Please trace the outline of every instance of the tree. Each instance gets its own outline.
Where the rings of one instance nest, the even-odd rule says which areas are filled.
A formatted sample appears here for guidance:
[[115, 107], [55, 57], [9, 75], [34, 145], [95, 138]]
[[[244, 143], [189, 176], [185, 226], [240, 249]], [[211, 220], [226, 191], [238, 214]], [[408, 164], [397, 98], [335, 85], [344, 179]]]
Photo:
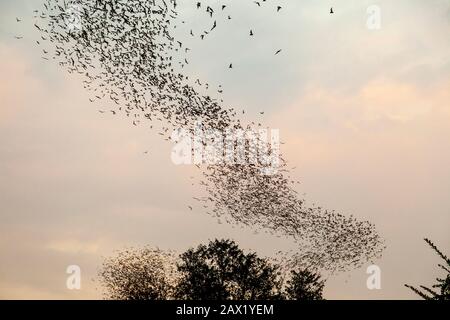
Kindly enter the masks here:
[[106, 290], [106, 294], [109, 299], [118, 300], [164, 300], [172, 298], [176, 281], [176, 267], [175, 258], [172, 253], [147, 247], [140, 249], [130, 249], [120, 252], [114, 257], [105, 259], [102, 267], [99, 273], [100, 281]]
[[105, 259], [99, 273], [100, 281], [105, 289], [106, 298], [120, 300], [165, 300], [169, 299], [192, 300], [263, 300], [282, 299], [313, 300], [322, 299], [322, 292], [325, 282], [321, 280], [319, 274], [303, 269], [281, 272], [283, 263], [270, 259], [258, 257], [255, 252], [246, 253], [232, 240], [216, 240], [200, 245], [196, 248], [191, 248], [177, 257], [173, 253], [147, 247], [140, 249], [130, 249], [120, 252], [116, 256]]
[[446, 256], [435, 246], [433, 242], [426, 238], [425, 237], [425, 241], [444, 261], [446, 265], [438, 264], [439, 267], [444, 270], [447, 274], [445, 278], [436, 278], [437, 283], [432, 286], [435, 290], [425, 286], [420, 286], [422, 291], [410, 285], [405, 284], [406, 288], [407, 287], [426, 300], [450, 300], [450, 259]]
[[190, 249], [181, 255], [178, 267], [180, 274], [180, 280], [177, 286], [177, 298], [192, 300], [248, 300], [277, 299], [281, 298], [280, 290], [281, 286], [281, 281], [279, 277], [279, 267], [265, 259], [260, 258], [253, 252], [246, 254], [240, 249], [234, 241], [228, 240], [214, 240], [205, 245], [200, 245], [195, 249]]
[[322, 294], [324, 289], [325, 281], [321, 279], [320, 274], [312, 272], [306, 269], [302, 269], [298, 270], [291, 270], [291, 276], [287, 283], [285, 290], [285, 295], [287, 299], [292, 300], [323, 300]]

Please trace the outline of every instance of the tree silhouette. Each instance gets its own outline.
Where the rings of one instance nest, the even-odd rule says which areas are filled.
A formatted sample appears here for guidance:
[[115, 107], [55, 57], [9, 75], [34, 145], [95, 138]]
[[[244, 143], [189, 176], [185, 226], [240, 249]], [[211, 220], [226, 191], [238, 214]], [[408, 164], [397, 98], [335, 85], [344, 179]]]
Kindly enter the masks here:
[[100, 282], [106, 290], [106, 294], [107, 298], [115, 300], [164, 300], [172, 298], [176, 280], [176, 267], [175, 258], [171, 252], [165, 252], [161, 250], [145, 247], [141, 249], [129, 249], [119, 252], [117, 256], [105, 259], [102, 267], [99, 272]]
[[431, 287], [438, 290], [438, 292], [428, 287], [420, 285], [421, 290], [414, 287], [410, 285], [405, 284], [405, 286], [409, 288], [424, 299], [427, 300], [450, 300], [450, 259], [441, 252], [434, 244], [430, 239], [424, 238], [425, 242], [445, 261], [445, 265], [438, 264], [439, 267], [444, 270], [447, 274], [445, 278], [437, 278], [436, 281], [438, 282]]
[[299, 270], [292, 270], [290, 279], [287, 282], [285, 293], [286, 298], [290, 300], [323, 300], [322, 294], [324, 289], [325, 281], [321, 279], [320, 274], [312, 272], [306, 269], [301, 269]]
[[280, 298], [280, 292], [281, 282], [279, 278], [279, 268], [265, 259], [257, 257], [256, 253], [245, 254], [233, 240], [215, 240], [206, 245], [200, 245], [195, 249], [190, 249], [181, 255], [181, 261], [178, 266], [181, 277], [177, 287], [177, 298], [191, 300], [249, 300], [272, 299]]
[[100, 282], [105, 289], [106, 298], [117, 300], [166, 300], [170, 299], [189, 300], [268, 300], [279, 299], [312, 300], [322, 299], [322, 292], [324, 284], [319, 275], [306, 269], [293, 270], [285, 272], [280, 264], [266, 258], [259, 258], [255, 252], [245, 253], [233, 240], [220, 240], [216, 239], [205, 245], [201, 244], [197, 247], [188, 250], [177, 257], [173, 253], [147, 247], [140, 249], [130, 249], [120, 252], [114, 257], [105, 259], [99, 272]]

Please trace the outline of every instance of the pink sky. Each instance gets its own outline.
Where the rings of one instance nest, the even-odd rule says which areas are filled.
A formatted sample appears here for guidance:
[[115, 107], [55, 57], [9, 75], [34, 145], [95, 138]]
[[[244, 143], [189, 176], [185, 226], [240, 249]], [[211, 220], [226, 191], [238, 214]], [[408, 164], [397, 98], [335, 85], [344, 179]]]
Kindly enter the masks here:
[[[248, 108], [250, 118], [260, 110], [266, 110], [265, 125], [280, 129], [284, 153], [301, 184], [299, 190], [310, 202], [375, 223], [387, 246], [383, 258], [375, 262], [382, 270], [382, 290], [367, 290], [365, 267], [328, 279], [325, 298], [400, 299], [416, 298], [403, 284], [431, 284], [440, 273], [436, 265], [440, 261], [422, 239], [429, 236], [445, 253], [450, 251], [450, 44], [449, 1], [438, 1], [433, 5], [420, 1], [378, 1], [382, 11], [382, 28], [376, 32], [365, 29], [366, 8], [371, 2], [339, 1], [333, 22], [320, 12], [329, 5], [307, 0], [302, 4], [292, 3], [283, 21], [248, 18], [252, 23], [273, 26], [265, 40], [236, 54], [236, 72], [222, 76], [216, 63], [221, 57], [214, 42], [201, 49], [211, 55], [192, 60], [189, 72], [197, 72], [211, 81], [224, 86], [226, 102]], [[12, 40], [13, 33], [30, 34], [31, 28], [14, 25], [15, 16], [27, 15], [32, 1], [22, 1], [4, 6], [0, 21], [0, 161], [0, 298], [100, 298], [101, 294], [93, 280], [102, 257], [126, 246], [154, 245], [166, 249], [184, 250], [214, 237], [231, 237], [245, 248], [266, 255], [296, 246], [288, 240], [253, 234], [250, 228], [237, 229], [218, 223], [197, 207], [192, 213], [187, 207], [199, 190], [191, 186], [190, 178], [196, 171], [187, 166], [176, 166], [170, 162], [171, 145], [160, 140], [159, 136], [143, 127], [134, 127], [127, 119], [98, 113], [105, 105], [91, 105], [78, 77], [68, 75], [56, 65], [42, 60], [30, 37], [21, 42]], [[65, 268], [71, 264], [81, 265], [83, 278], [81, 291], [67, 291]], [[273, 45], [283, 46], [284, 56], [274, 62], [260, 53]], [[224, 34], [225, 43], [239, 45], [241, 39]]]

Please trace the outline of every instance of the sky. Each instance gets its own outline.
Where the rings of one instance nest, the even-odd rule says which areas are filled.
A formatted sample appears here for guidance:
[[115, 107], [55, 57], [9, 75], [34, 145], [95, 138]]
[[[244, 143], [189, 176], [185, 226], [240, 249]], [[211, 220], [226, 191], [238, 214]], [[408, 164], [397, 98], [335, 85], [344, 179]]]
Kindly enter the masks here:
[[[186, 36], [186, 29], [203, 27], [210, 21], [199, 17], [192, 0], [180, 1], [180, 14], [187, 24], [175, 32], [192, 50], [186, 73], [223, 87], [225, 104], [244, 108], [249, 119], [258, 119], [271, 128], [279, 129], [285, 158], [294, 167], [293, 176], [301, 181], [298, 190], [310, 202], [374, 223], [387, 245], [382, 257], [374, 262], [381, 269], [381, 290], [368, 290], [366, 267], [328, 277], [324, 296], [329, 299], [417, 299], [403, 284], [431, 285], [440, 273], [437, 265], [439, 258], [423, 241], [423, 237], [431, 238], [444, 253], [450, 252], [450, 19], [450, 0], [351, 1], [337, 0], [268, 0], [267, 8], [255, 8], [253, 1], [224, 0], [233, 19], [231, 23], [219, 26], [207, 41], [193, 40]], [[199, 174], [191, 166], [176, 166], [170, 159], [172, 145], [144, 126], [134, 127], [127, 118], [98, 113], [104, 105], [91, 103], [79, 77], [68, 74], [55, 64], [42, 60], [30, 18], [39, 1], [24, 0], [0, 1], [0, 299], [99, 299], [103, 295], [95, 276], [103, 258], [123, 248], [148, 245], [181, 251], [214, 238], [232, 238], [247, 250], [254, 250], [264, 256], [296, 247], [290, 240], [255, 233], [251, 228], [233, 228], [210, 217], [191, 199], [201, 191], [192, 185], [191, 176]], [[69, 290], [66, 286], [68, 265], [81, 266], [82, 290]], [[376, 4], [381, 10], [381, 28], [373, 31], [367, 27], [367, 8]], [[271, 10], [279, 3], [284, 7], [277, 15]], [[250, 29], [256, 34], [250, 40], [248, 35]]]

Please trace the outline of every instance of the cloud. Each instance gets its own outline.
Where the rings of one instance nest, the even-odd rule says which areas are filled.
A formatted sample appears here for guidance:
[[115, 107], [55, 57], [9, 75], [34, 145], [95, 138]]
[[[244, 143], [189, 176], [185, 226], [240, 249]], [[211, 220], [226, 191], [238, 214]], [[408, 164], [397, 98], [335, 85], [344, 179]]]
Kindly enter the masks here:
[[409, 122], [415, 122], [432, 117], [447, 117], [450, 113], [450, 107], [448, 101], [450, 101], [450, 81], [444, 81], [424, 88], [417, 85], [383, 78], [379, 78], [368, 83], [359, 89], [351, 91], [325, 88], [317, 86], [311, 86], [304, 90], [296, 100], [270, 119], [272, 124], [282, 129], [289, 134], [290, 131], [301, 132], [305, 135], [316, 134], [320, 136], [323, 132], [340, 130], [353, 132], [358, 131], [366, 132], [374, 129], [383, 130], [387, 127], [392, 127], [405, 125]]
[[94, 242], [84, 242], [77, 239], [68, 239], [66, 240], [62, 240], [50, 242], [47, 246], [48, 249], [63, 253], [67, 252], [68, 253], [73, 253], [94, 254], [99, 254], [101, 244], [98, 241]]

